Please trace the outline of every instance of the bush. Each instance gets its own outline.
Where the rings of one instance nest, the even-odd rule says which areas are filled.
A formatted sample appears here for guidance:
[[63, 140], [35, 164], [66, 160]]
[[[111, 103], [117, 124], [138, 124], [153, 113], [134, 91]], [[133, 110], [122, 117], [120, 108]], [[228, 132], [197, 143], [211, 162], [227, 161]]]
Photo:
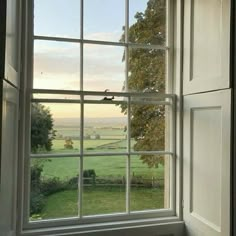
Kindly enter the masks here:
[[65, 190], [66, 188], [67, 190], [67, 183], [63, 181], [58, 178], [54, 177], [55, 178], [52, 178], [45, 180], [41, 182], [41, 186], [40, 189], [42, 194], [46, 196], [47, 196], [54, 193]]
[[[62, 191], [66, 190], [77, 189], [78, 187], [78, 176], [72, 178], [66, 181], [60, 180], [61, 179], [55, 177], [53, 178], [42, 180], [41, 178], [41, 174], [43, 170], [43, 164], [36, 164], [31, 167], [31, 184], [30, 205], [30, 212], [31, 216], [40, 214], [42, 210], [46, 203], [46, 197], [52, 194]], [[95, 171], [92, 169], [87, 169], [89, 170], [84, 170], [83, 175], [83, 177], [88, 178], [95, 177], [96, 175]], [[91, 182], [90, 180], [86, 180], [86, 181]]]
[[69, 179], [67, 186], [67, 189], [77, 189], [78, 187], [78, 174], [76, 177], [71, 177], [73, 178]]
[[30, 200], [30, 214], [33, 215], [31, 214], [36, 214], [40, 213], [45, 205], [45, 199], [44, 195], [39, 192], [35, 191], [31, 191]]
[[83, 173], [83, 177], [95, 177], [96, 175], [95, 170], [93, 169], [87, 169], [89, 170], [84, 170]]
[[41, 192], [41, 173], [43, 169], [43, 166], [39, 164], [36, 164], [31, 167], [31, 185], [30, 204], [30, 214], [35, 214], [40, 213], [45, 205], [45, 198], [43, 194]]

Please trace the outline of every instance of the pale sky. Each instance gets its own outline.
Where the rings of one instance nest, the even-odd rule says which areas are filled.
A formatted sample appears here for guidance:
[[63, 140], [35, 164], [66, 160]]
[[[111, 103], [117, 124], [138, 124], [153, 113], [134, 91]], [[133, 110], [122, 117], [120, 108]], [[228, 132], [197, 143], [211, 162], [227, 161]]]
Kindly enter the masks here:
[[[72, 43], [41, 41], [35, 41], [34, 52], [34, 88], [55, 89], [80, 90], [80, 47], [78, 43]], [[108, 88], [111, 91], [121, 91], [125, 78], [125, 66], [122, 59], [124, 48], [115, 46], [108, 46], [85, 44], [84, 49], [84, 90], [96, 90], [103, 91]], [[80, 0], [35, 0], [34, 25], [34, 35], [80, 38]], [[86, 39], [118, 42], [122, 34], [122, 28], [125, 23], [125, 0], [84, 0], [84, 38]], [[54, 106], [50, 105], [50, 108], [55, 117], [79, 117], [75, 111], [79, 105], [69, 105]], [[93, 108], [87, 110], [87, 117], [105, 117], [124, 116], [114, 104], [114, 108], [109, 108], [109, 112], [105, 114], [104, 109], [100, 109], [94, 104]], [[130, 25], [135, 22], [134, 17], [137, 11], [143, 12], [146, 8], [148, 0], [130, 0], [129, 14], [130, 16]]]

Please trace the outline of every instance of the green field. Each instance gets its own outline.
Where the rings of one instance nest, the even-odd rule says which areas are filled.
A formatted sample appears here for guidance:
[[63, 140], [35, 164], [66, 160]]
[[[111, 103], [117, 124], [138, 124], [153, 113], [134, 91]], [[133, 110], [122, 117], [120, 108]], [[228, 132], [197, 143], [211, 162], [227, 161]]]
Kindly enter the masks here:
[[[123, 185], [110, 187], [109, 184], [104, 186], [94, 186], [86, 187], [83, 191], [83, 204], [84, 208], [82, 210], [84, 215], [88, 215], [112, 213], [125, 211], [125, 195], [125, 182]], [[103, 178], [110, 181], [116, 179], [125, 181], [126, 177], [127, 161], [127, 156], [117, 155], [119, 156], [87, 156], [83, 158], [83, 170], [94, 170], [96, 174], [96, 179]], [[126, 152], [126, 143], [122, 129], [103, 128], [89, 128], [87, 132], [92, 134], [99, 133], [101, 139], [96, 139], [92, 135], [90, 139], [84, 139], [83, 149], [84, 153], [93, 153]], [[46, 203], [40, 215], [42, 219], [74, 216], [78, 216], [78, 190], [67, 190], [54, 193], [46, 197]], [[66, 157], [37, 159], [33, 157], [32, 164], [39, 162], [43, 163], [42, 180], [49, 180], [56, 177], [61, 181], [67, 181], [72, 178], [77, 177], [80, 173], [80, 165], [81, 161], [79, 157]], [[163, 185], [160, 187], [131, 187], [131, 211], [163, 208], [164, 202], [164, 192]], [[57, 153], [79, 153], [80, 149], [80, 140], [76, 138], [80, 130], [77, 129], [62, 127], [57, 129], [60, 134], [53, 142], [52, 150], [50, 153], [56, 154]], [[132, 178], [150, 179], [154, 178], [163, 180], [164, 176], [164, 167], [160, 165], [158, 168], [150, 168], [140, 160], [140, 156], [131, 156], [130, 163], [131, 168], [130, 171]], [[64, 149], [65, 140], [61, 137], [70, 137], [73, 142], [73, 149]]]
[[[105, 214], [112, 213], [125, 212], [125, 188], [86, 188], [83, 193], [83, 210], [82, 208], [83, 215], [88, 215]], [[54, 194], [48, 197], [46, 206], [43, 210], [41, 217], [45, 219], [75, 216], [78, 216], [78, 191], [74, 190], [69, 191], [65, 191]], [[136, 211], [152, 209], [160, 209], [164, 207], [163, 200], [163, 189], [153, 189], [135, 188], [131, 190], [131, 211]]]

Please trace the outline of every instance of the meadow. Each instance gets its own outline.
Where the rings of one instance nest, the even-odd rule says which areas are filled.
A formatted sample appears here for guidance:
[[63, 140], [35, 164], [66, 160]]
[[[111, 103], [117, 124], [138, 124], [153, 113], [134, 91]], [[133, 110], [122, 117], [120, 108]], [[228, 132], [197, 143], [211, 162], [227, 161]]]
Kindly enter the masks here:
[[[103, 184], [97, 184], [93, 186], [84, 186], [83, 191], [83, 206], [82, 211], [84, 215], [92, 215], [121, 212], [125, 212], [126, 198], [126, 191], [125, 184], [126, 180], [127, 156], [118, 155], [116, 156], [106, 155], [104, 156], [87, 156], [83, 158], [83, 170], [94, 170], [97, 179], [103, 179]], [[161, 181], [162, 184], [157, 186], [131, 185], [130, 201], [131, 211], [154, 209], [159, 209], [164, 207], [164, 167], [160, 165], [158, 168], [150, 168], [140, 160], [140, 156], [133, 155], [130, 161], [130, 173], [133, 179], [141, 181], [144, 179], [150, 180], [154, 178]], [[84, 139], [84, 153], [95, 153], [124, 152], [126, 149], [125, 133], [122, 127], [113, 125], [113, 127], [88, 126], [85, 130], [85, 134], [87, 138]], [[56, 192], [46, 197], [46, 202], [45, 206], [40, 214], [40, 218], [46, 219], [49, 218], [56, 218], [74, 216], [78, 216], [78, 198], [80, 189], [75, 189]], [[48, 158], [39, 160], [43, 163], [42, 179], [45, 180], [56, 178], [63, 181], [78, 177], [80, 173], [80, 157], [66, 157]], [[56, 139], [54, 139], [51, 153], [80, 153], [79, 127], [56, 127], [57, 133]], [[67, 150], [64, 146], [65, 140], [69, 137], [72, 141], [73, 148]], [[32, 164], [39, 161], [32, 158]]]

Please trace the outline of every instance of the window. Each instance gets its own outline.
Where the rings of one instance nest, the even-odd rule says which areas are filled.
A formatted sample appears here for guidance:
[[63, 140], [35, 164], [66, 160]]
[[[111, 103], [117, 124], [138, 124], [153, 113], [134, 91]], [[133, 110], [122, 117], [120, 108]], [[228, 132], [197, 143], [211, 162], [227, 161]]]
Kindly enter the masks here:
[[25, 196], [24, 216], [25, 224], [32, 228], [41, 224], [48, 226], [60, 224], [113, 221], [123, 219], [137, 219], [146, 217], [169, 216], [175, 215], [175, 98], [172, 79], [173, 64], [172, 47], [173, 35], [172, 30], [173, 10], [169, 0], [84, 0], [72, 0], [68, 1], [58, 0], [34, 0], [29, 10], [33, 27], [29, 32], [29, 55], [27, 88], [28, 86], [26, 117], [27, 135], [25, 139], [25, 156], [26, 164], [25, 183]]

